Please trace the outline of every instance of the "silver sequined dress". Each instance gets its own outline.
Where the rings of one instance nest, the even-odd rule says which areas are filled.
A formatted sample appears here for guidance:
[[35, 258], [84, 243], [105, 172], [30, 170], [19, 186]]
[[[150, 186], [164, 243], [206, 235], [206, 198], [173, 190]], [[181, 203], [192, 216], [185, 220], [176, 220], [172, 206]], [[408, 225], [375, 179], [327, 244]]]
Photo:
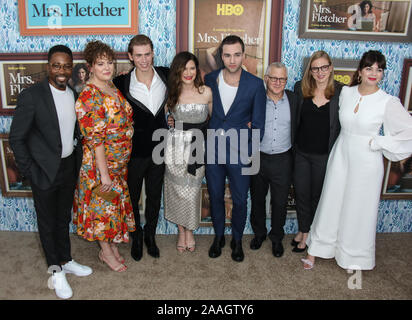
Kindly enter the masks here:
[[200, 189], [205, 170], [204, 166], [196, 169], [196, 176], [189, 174], [187, 168], [191, 145], [193, 131], [187, 131], [179, 130], [179, 122], [194, 124], [204, 123], [207, 119], [208, 113], [208, 104], [178, 104], [173, 113], [175, 121], [175, 129], [170, 129], [167, 138], [165, 157], [166, 166], [164, 184], [164, 198], [165, 218], [170, 221], [191, 230], [197, 229], [200, 221]]

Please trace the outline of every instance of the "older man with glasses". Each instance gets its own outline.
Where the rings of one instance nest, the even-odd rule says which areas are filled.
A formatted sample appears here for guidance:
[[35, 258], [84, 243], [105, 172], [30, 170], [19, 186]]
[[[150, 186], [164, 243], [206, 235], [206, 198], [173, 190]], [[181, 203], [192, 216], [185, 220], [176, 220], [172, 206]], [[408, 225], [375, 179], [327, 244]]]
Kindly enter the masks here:
[[284, 250], [282, 243], [284, 232], [283, 228], [286, 220], [288, 194], [291, 183], [293, 158], [292, 149], [296, 128], [296, 117], [297, 99], [294, 93], [285, 89], [287, 81], [287, 70], [284, 64], [279, 62], [275, 62], [268, 66], [264, 78], [267, 90], [266, 111], [266, 118], [264, 134], [260, 147], [260, 171], [251, 178], [251, 198], [252, 202], [251, 215], [251, 225], [255, 235], [250, 244], [251, 249], [256, 250], [260, 248], [267, 235], [266, 220], [266, 196], [270, 186], [271, 202], [271, 230], [268, 235], [272, 243], [272, 252], [275, 257], [282, 257]]

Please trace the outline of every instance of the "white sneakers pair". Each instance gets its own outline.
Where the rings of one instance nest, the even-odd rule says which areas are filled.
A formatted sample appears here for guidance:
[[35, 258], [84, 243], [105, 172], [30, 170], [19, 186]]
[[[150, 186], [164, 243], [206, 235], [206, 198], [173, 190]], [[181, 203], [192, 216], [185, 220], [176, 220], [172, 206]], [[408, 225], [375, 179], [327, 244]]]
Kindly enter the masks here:
[[90, 267], [82, 265], [78, 263], [73, 260], [69, 261], [69, 262], [62, 266], [62, 270], [59, 272], [53, 272], [52, 276], [49, 280], [49, 288], [54, 289], [57, 296], [62, 299], [67, 299], [72, 298], [73, 292], [66, 278], [66, 274], [71, 273], [77, 276], [87, 276], [91, 274], [92, 270]]

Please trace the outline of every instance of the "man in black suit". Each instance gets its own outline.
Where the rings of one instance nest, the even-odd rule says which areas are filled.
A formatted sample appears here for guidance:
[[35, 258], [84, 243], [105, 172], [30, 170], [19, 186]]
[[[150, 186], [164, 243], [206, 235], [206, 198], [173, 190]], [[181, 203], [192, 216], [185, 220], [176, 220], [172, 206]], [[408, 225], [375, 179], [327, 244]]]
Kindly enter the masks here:
[[[161, 255], [155, 241], [155, 236], [161, 202], [161, 196], [164, 173], [164, 164], [155, 164], [152, 159], [152, 151], [159, 142], [153, 141], [152, 136], [154, 131], [161, 128], [167, 128], [165, 116], [165, 105], [167, 94], [167, 79], [169, 68], [153, 66], [154, 54], [152, 41], [146, 35], [140, 34], [129, 41], [128, 52], [129, 59], [135, 67], [127, 74], [116, 77], [113, 82], [122, 93], [131, 105], [133, 109], [134, 131], [132, 153], [128, 168], [128, 183], [135, 219], [136, 231], [131, 234], [132, 242], [131, 256], [138, 262], [142, 257], [143, 251], [143, 238], [150, 256], [157, 258]], [[146, 200], [145, 207], [145, 218], [146, 222], [143, 231], [140, 225], [139, 203], [143, 181], [145, 181]]]
[[80, 135], [74, 106], [77, 95], [74, 90], [66, 86], [72, 74], [73, 64], [72, 51], [64, 45], [58, 45], [51, 48], [48, 53], [47, 78], [40, 82], [22, 91], [18, 97], [17, 104], [10, 130], [9, 141], [15, 157], [18, 168], [22, 175], [30, 179], [37, 218], [39, 235], [49, 268], [49, 272], [53, 272], [52, 283], [58, 297], [66, 299], [72, 297], [72, 290], [67, 282], [65, 273], [73, 273], [78, 276], [86, 276], [92, 273], [91, 268], [79, 264], [72, 259], [69, 232], [74, 191], [82, 158]]
[[260, 248], [267, 235], [266, 220], [266, 196], [270, 186], [271, 202], [271, 230], [268, 235], [272, 243], [272, 252], [275, 257], [281, 257], [284, 252], [282, 241], [284, 234], [283, 228], [286, 220], [288, 194], [291, 183], [293, 158], [292, 149], [296, 128], [296, 119], [297, 97], [293, 92], [285, 89], [287, 81], [287, 70], [284, 64], [275, 61], [267, 69], [264, 78], [267, 90], [266, 115], [266, 120], [264, 134], [260, 147], [260, 171], [251, 178], [251, 223], [255, 236], [250, 245], [251, 249], [256, 250]]

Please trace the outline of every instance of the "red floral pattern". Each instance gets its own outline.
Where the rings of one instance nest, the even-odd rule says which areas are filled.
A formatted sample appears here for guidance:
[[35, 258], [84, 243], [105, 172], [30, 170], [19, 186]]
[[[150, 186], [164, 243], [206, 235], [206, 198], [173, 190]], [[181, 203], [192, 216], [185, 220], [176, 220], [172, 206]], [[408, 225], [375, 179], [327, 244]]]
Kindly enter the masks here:
[[[105, 94], [92, 84], [88, 84], [81, 93], [76, 103], [76, 111], [81, 132], [84, 137], [83, 142], [83, 158], [78, 185], [76, 189], [73, 209], [74, 213], [73, 223], [77, 225], [77, 234], [90, 241], [101, 240], [99, 241], [129, 242], [129, 232], [135, 230], [134, 216], [127, 184], [127, 165], [131, 154], [133, 129], [132, 108], [120, 92], [116, 90], [119, 104], [114, 97]], [[109, 202], [93, 193], [92, 189], [100, 183], [100, 176], [96, 166], [95, 155], [95, 148], [102, 144], [105, 148], [105, 154], [110, 176], [114, 185], [113, 189], [118, 192], [119, 196]]]

